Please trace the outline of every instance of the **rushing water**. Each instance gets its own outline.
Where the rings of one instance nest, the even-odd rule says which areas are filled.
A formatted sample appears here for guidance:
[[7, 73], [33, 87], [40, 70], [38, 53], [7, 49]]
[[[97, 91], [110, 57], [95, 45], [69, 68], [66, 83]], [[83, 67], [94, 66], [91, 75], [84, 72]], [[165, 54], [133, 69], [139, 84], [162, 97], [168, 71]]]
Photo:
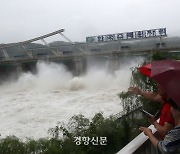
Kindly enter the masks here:
[[89, 67], [87, 73], [80, 77], [73, 77], [71, 73], [67, 71], [63, 65], [52, 63], [47, 64], [42, 62], [37, 62], [37, 74], [27, 73], [22, 73], [18, 80], [5, 82], [0, 87], [0, 130], [1, 138], [10, 135], [15, 135], [23, 140], [27, 137], [31, 137], [36, 139], [42, 137], [49, 137], [47, 133], [48, 129], [54, 127], [59, 121], [67, 123], [70, 117], [74, 115], [81, 114], [85, 115], [85, 117], [91, 118], [98, 112], [103, 112], [104, 116], [108, 116], [119, 112], [123, 109], [117, 94], [124, 90], [126, 91], [129, 85], [131, 74], [130, 67], [137, 65], [137, 61], [134, 63], [132, 62], [125, 65], [113, 75], [108, 73], [104, 67]]

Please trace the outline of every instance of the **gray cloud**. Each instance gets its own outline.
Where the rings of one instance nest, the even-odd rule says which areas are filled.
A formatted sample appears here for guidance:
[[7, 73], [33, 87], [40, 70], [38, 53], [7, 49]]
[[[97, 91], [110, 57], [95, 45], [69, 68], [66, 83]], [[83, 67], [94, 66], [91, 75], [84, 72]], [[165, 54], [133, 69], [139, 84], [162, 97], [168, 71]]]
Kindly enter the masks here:
[[[180, 15], [179, 7], [180, 5], [180, 0], [150, 0], [152, 1], [146, 0], [30, 0], [1, 0], [0, 5], [0, 17], [1, 21], [0, 28], [0, 43], [8, 43], [17, 42], [30, 39], [48, 33], [55, 31], [59, 29], [64, 28], [65, 30], [64, 34], [72, 40], [75, 41], [85, 41], [85, 37], [88, 36], [133, 31], [156, 28], [167, 27], [167, 33], [170, 36], [180, 36], [180, 22], [178, 22]], [[63, 40], [60, 36], [56, 36], [49, 39], [49, 41], [58, 40]]]

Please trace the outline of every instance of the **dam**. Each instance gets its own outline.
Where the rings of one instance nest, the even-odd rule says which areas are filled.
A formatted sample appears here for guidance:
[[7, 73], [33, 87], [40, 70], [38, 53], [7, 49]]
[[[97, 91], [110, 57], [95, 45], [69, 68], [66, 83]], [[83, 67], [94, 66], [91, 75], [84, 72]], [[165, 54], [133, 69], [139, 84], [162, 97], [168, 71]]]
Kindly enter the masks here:
[[[62, 32], [64, 32], [64, 28], [59, 30], [36, 38], [21, 42], [5, 45], [6, 44], [0, 45], [0, 71], [2, 75], [0, 79], [5, 79], [7, 75], [9, 77], [12, 73], [17, 75], [18, 77], [21, 72], [28, 72], [26, 71], [36, 72], [35, 67], [38, 61], [61, 63], [66, 66], [68, 71], [71, 71], [74, 76], [78, 76], [86, 72], [88, 63], [90, 61], [107, 61], [109, 70], [113, 72], [119, 69], [120, 64], [123, 57], [144, 56], [149, 56], [158, 50], [162, 52], [167, 51], [169, 52], [174, 51], [179, 51], [180, 47], [179, 43], [174, 44], [169, 41], [169, 38], [164, 38], [160, 37], [144, 39], [143, 38], [136, 40], [128, 40], [105, 42], [90, 42], [83, 43], [73, 42], [65, 36]], [[48, 44], [44, 39], [51, 36], [59, 34], [69, 42], [55, 42]], [[40, 39], [45, 45], [34, 43]]]

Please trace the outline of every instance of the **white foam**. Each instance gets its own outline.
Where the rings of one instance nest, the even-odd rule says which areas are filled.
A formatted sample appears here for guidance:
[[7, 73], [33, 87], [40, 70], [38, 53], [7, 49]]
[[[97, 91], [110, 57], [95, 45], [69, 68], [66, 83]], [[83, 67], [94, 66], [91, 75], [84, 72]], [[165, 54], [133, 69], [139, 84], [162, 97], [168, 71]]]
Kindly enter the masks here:
[[96, 112], [103, 112], [105, 116], [108, 116], [120, 112], [122, 108], [117, 94], [123, 90], [127, 90], [131, 76], [130, 65], [118, 71], [113, 75], [108, 73], [106, 68], [104, 69], [98, 69], [94, 67], [90, 68], [85, 75], [78, 77], [73, 77], [71, 73], [67, 71], [63, 65], [52, 63], [47, 64], [43, 62], [37, 62], [37, 74], [27, 73], [22, 73], [17, 81], [9, 81], [0, 86], [0, 133], [2, 138], [8, 135], [15, 135], [23, 140], [27, 137], [39, 138], [48, 136], [47, 131], [56, 125], [58, 121], [68, 122], [69, 118], [76, 114], [84, 114], [87, 118], [92, 118]]

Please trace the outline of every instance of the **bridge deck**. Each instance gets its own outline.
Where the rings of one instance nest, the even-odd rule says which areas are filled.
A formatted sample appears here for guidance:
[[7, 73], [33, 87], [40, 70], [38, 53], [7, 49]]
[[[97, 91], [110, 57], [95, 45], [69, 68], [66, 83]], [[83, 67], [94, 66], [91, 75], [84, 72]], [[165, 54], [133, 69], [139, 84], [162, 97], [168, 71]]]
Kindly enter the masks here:
[[[126, 49], [125, 50], [117, 51], [106, 51], [90, 52], [82, 53], [80, 52], [68, 54], [62, 54], [62, 53], [55, 56], [56, 55], [42, 55], [40, 56], [36, 55], [32, 57], [12, 57], [8, 59], [4, 58], [1, 57], [0, 62], [0, 64], [5, 63], [22, 62], [37, 61], [39, 59], [48, 58], [50, 60], [58, 60], [69, 59], [73, 59], [75, 57], [93, 57], [110, 56], [119, 56], [129, 54], [133, 54], [131, 55], [138, 54], [149, 54], [155, 52], [153, 51], [157, 51], [157, 49], [145, 49], [147, 50], [141, 49], [137, 50], [129, 49], [130, 50]], [[180, 48], [175, 47], [173, 48], [169, 48], [165, 47], [167, 48], [162, 48], [158, 50], [162, 52], [169, 51], [173, 51], [180, 50]], [[41, 48], [42, 50], [48, 48]]]

